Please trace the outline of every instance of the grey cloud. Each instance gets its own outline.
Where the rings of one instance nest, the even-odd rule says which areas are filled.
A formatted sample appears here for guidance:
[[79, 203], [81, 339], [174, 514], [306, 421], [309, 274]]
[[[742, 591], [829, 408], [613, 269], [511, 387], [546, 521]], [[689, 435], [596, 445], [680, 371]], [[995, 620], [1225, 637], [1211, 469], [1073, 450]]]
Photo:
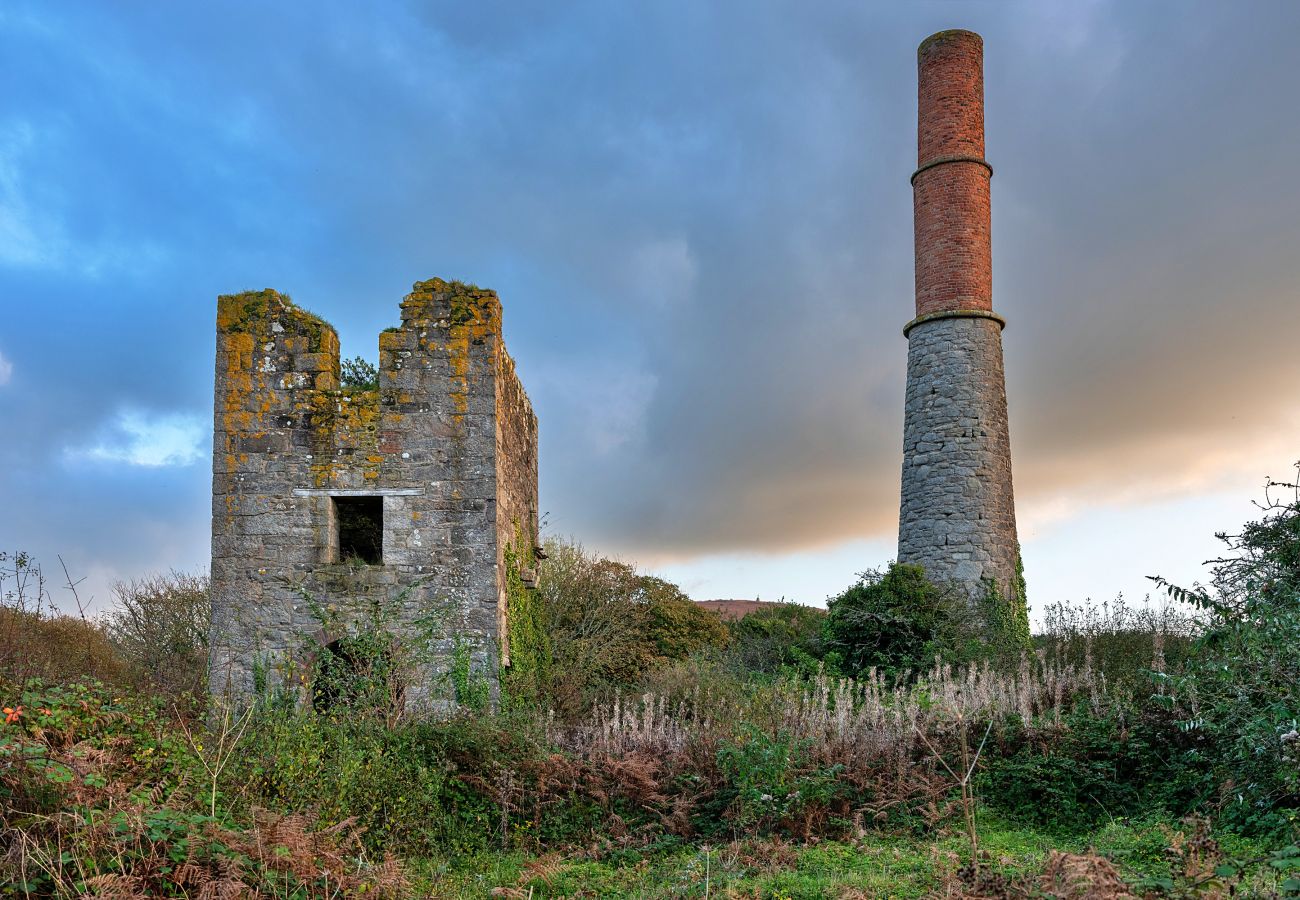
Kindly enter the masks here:
[[[7, 438], [0, 446], [0, 540], [74, 545], [88, 563], [151, 566], [202, 559], [208, 508], [202, 468], [77, 481], [57, 467], [57, 450], [110, 426], [115, 410], [132, 407], [209, 416], [214, 295], [273, 285], [338, 324], [347, 354], [370, 354], [411, 280], [437, 274], [497, 287], [505, 301], [507, 338], [542, 420], [543, 504], [560, 530], [634, 557], [787, 550], [889, 532], [896, 518], [905, 343], [899, 331], [912, 312], [910, 170], [915, 161], [915, 44], [939, 27], [972, 27], [986, 36], [989, 154], [994, 167], [995, 305], [1005, 314], [1012, 434], [1023, 499], [1103, 482], [1109, 460], [1123, 460], [1123, 476], [1176, 479], [1189, 462], [1262, 426], [1277, 384], [1295, 382], [1297, 200], [1289, 156], [1300, 122], [1285, 114], [1300, 65], [1291, 50], [1300, 10], [1289, 4], [1126, 3], [872, 6], [858, 3], [390, 4], [363, 12], [350, 4], [113, 12], [94, 5], [35, 6], [0, 22], [0, 70], [23, 89], [0, 100], [0, 129], [27, 122], [44, 153], [17, 161], [21, 219], [57, 227], [66, 266], [0, 265], [0, 343], [18, 375], [0, 396]], [[89, 271], [75, 260], [109, 247], [117, 264]], [[73, 490], [84, 528], [56, 524]]]

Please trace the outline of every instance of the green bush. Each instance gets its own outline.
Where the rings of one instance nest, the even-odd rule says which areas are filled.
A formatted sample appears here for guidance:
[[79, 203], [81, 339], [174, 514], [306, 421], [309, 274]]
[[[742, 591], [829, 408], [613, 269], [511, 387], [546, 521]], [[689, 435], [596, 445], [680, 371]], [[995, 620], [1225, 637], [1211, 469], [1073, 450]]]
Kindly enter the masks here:
[[365, 830], [365, 840], [371, 847], [401, 846], [428, 853], [450, 830], [443, 805], [448, 765], [433, 746], [414, 727], [389, 728], [372, 719], [321, 715], [311, 710], [285, 711], [266, 708], [255, 713], [243, 748], [230, 771], [228, 784], [242, 786], [255, 803], [282, 812], [312, 809], [322, 824], [331, 826], [352, 818]]
[[811, 675], [826, 655], [826, 645], [822, 628], [827, 614], [824, 610], [795, 603], [774, 603], [749, 613], [726, 625], [730, 636], [725, 656], [732, 666], [742, 672], [776, 675], [788, 671]]
[[1016, 820], [1069, 833], [1084, 831], [1115, 818], [1153, 814], [1180, 817], [1198, 809], [1207, 797], [1206, 765], [1196, 736], [1179, 733], [1171, 716], [1147, 705], [1116, 704], [1100, 710], [1081, 702], [1065, 716], [1060, 726], [1028, 729], [1016, 719], [1004, 725], [979, 775], [979, 793], [994, 808]]
[[808, 741], [797, 741], [787, 732], [767, 733], [751, 725], [744, 725], [733, 740], [724, 742], [716, 752], [716, 762], [721, 781], [711, 805], [713, 809], [721, 808], [720, 821], [702, 823], [705, 830], [716, 830], [720, 824], [742, 833], [764, 833], [780, 826], [805, 838], [809, 834], [809, 816], [823, 815], [843, 788], [836, 779], [843, 767], [836, 764], [819, 766], [810, 763]]
[[[1265, 517], [1245, 525], [1239, 535], [1218, 534], [1228, 552], [1213, 562], [1210, 589], [1184, 589], [1157, 578], [1174, 599], [1191, 604], [1202, 613], [1204, 630], [1192, 649], [1195, 664], [1165, 678], [1164, 690], [1156, 699], [1180, 717], [1179, 728], [1203, 740], [1220, 788], [1217, 802], [1222, 819], [1250, 833], [1288, 835], [1300, 827], [1300, 648], [1300, 488], [1294, 483], [1270, 482], [1263, 506]], [[1285, 492], [1284, 500], [1272, 496], [1278, 490]]]
[[825, 624], [827, 644], [841, 656], [846, 673], [856, 675], [874, 667], [888, 672], [919, 671], [932, 665], [937, 656], [953, 662], [972, 655], [972, 631], [968, 603], [954, 588], [933, 584], [919, 565], [892, 563], [884, 573], [874, 570], [861, 574], [857, 583], [829, 602], [829, 613]]

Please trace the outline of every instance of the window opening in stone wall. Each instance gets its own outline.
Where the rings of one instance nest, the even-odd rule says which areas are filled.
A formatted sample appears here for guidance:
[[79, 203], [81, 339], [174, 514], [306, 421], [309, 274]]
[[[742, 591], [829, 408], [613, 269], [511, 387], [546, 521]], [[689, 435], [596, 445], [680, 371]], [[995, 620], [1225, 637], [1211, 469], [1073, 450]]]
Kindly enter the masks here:
[[372, 565], [382, 564], [383, 530], [383, 498], [379, 496], [363, 496], [359, 497], [334, 497], [338, 544], [338, 560], [343, 563], [356, 562]]

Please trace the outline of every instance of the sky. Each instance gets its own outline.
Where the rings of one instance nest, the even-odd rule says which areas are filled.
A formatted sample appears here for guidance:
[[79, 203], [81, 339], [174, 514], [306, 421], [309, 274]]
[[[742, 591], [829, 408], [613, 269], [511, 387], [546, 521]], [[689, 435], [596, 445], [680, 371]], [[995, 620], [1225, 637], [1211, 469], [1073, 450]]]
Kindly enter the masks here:
[[218, 294], [274, 286], [338, 326], [345, 355], [377, 359], [377, 338], [413, 281], [436, 276], [472, 281], [501, 293], [507, 342], [540, 419], [541, 505], [548, 531], [677, 581], [696, 599], [761, 597], [819, 604], [895, 554], [906, 346], [900, 328], [913, 316], [911, 174], [915, 164], [916, 44], [937, 29], [967, 27], [985, 36], [987, 155], [993, 166], [994, 308], [1008, 320], [1004, 342], [1020, 531], [1031, 606], [1144, 595], [1152, 573], [1191, 583], [1218, 549], [1214, 535], [1252, 518], [1265, 476], [1286, 477], [1300, 454], [1300, 180], [1296, 176], [1299, 3], [1246, 2], [736, 2], [97, 3], [9, 1], [0, 6], [0, 548], [30, 551], [54, 573], [60, 556], [99, 609], [118, 579], [208, 565], [215, 301]]

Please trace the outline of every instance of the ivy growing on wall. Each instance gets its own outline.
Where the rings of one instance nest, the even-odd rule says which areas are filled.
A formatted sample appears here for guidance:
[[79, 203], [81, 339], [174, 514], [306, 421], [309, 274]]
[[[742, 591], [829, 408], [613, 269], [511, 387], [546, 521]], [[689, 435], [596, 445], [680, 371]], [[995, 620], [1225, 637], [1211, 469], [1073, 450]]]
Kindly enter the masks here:
[[987, 631], [987, 642], [996, 653], [1025, 651], [1032, 647], [1028, 617], [1027, 590], [1022, 557], [1017, 545], [1015, 578], [1010, 595], [1006, 595], [991, 581], [986, 582], [982, 604]]
[[552, 658], [550, 642], [545, 626], [540, 601], [535, 592], [524, 584], [521, 572], [536, 567], [537, 559], [532, 540], [526, 538], [520, 525], [516, 521], [514, 540], [505, 550], [507, 589], [506, 632], [509, 665], [501, 668], [502, 702], [528, 702], [538, 699], [548, 676]]

